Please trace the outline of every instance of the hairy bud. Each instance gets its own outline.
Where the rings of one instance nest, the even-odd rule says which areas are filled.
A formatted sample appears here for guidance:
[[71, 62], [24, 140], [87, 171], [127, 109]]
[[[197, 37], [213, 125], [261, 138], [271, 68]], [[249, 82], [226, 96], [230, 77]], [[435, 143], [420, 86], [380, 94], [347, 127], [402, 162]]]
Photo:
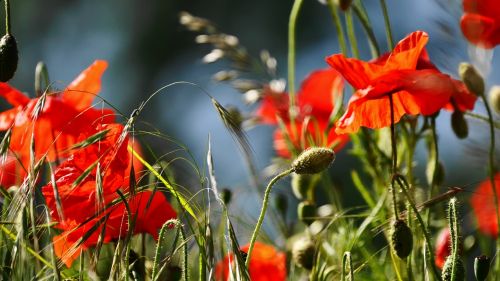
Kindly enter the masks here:
[[496, 86], [492, 87], [489, 93], [489, 102], [493, 110], [498, 114], [500, 114], [500, 86]]
[[468, 135], [468, 125], [463, 113], [457, 110], [452, 113], [451, 120], [451, 122], [452, 128], [455, 134], [458, 138], [463, 139], [467, 137]]
[[335, 154], [333, 150], [329, 148], [319, 147], [312, 147], [305, 150], [293, 161], [292, 166], [293, 171], [298, 174], [313, 174], [318, 173], [328, 168], [335, 158]]
[[486, 280], [487, 277], [489, 272], [490, 266], [490, 258], [484, 255], [483, 255], [476, 257], [474, 260], [474, 272], [475, 276], [478, 281], [482, 281]]
[[1, 38], [0, 43], [0, 81], [5, 82], [9, 81], [14, 75], [17, 68], [18, 60], [18, 53], [17, 44], [15, 38], [11, 34], [6, 34]]
[[485, 86], [484, 81], [482, 77], [472, 65], [468, 63], [461, 63], [459, 66], [459, 74], [462, 80], [469, 90], [470, 91], [477, 96], [481, 96], [483, 95], [485, 90]]
[[411, 230], [403, 220], [397, 219], [393, 224], [391, 231], [391, 246], [395, 253], [402, 259], [408, 257], [412, 250], [413, 244], [413, 238]]

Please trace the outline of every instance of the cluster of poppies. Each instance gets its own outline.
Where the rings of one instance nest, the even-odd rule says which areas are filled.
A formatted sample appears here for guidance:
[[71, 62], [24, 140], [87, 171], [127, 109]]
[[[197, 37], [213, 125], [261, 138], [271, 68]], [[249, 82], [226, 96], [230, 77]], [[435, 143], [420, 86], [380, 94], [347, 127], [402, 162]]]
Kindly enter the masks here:
[[[66, 89], [60, 92], [50, 92], [32, 99], [5, 83], [0, 83], [0, 94], [13, 108], [0, 113], [0, 130], [7, 131], [10, 136], [9, 151], [3, 156], [0, 182], [3, 187], [17, 186], [21, 189], [28, 189], [30, 182], [29, 178], [36, 178], [38, 173], [34, 167], [45, 161], [51, 165], [57, 164], [46, 185], [42, 187], [42, 192], [56, 227], [61, 233], [53, 238], [55, 253], [69, 267], [82, 251], [97, 244], [100, 238], [103, 243], [111, 242], [126, 236], [129, 230], [128, 220], [133, 221], [133, 233], [148, 233], [157, 238], [159, 229], [168, 220], [176, 217], [176, 213], [161, 192], [144, 191], [135, 193], [130, 191], [132, 173], [136, 174], [133, 178], [139, 178], [142, 166], [129, 152], [127, 147], [140, 151], [138, 143], [130, 140], [124, 126], [115, 122], [115, 115], [113, 110], [93, 108], [92, 103], [101, 86], [101, 77], [107, 66], [106, 61], [95, 61], [72, 82]], [[120, 199], [119, 190], [128, 197], [126, 202]]]

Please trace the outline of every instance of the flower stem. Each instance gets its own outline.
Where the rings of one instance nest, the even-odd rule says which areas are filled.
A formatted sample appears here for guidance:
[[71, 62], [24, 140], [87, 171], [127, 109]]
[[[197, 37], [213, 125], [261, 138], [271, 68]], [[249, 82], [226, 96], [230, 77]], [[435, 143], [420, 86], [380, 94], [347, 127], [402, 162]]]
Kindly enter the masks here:
[[392, 94], [388, 95], [390, 105], [391, 125], [390, 129], [391, 133], [391, 138], [392, 158], [391, 181], [391, 188], [392, 196], [394, 211], [394, 215], [397, 220], [398, 218], [397, 201], [396, 194], [395, 181], [395, 177], [394, 177], [397, 173], [397, 151], [396, 136], [395, 127], [393, 99]]
[[338, 11], [336, 5], [333, 0], [328, 0], [327, 4], [330, 10], [330, 12], [336, 28], [339, 44], [342, 54], [347, 55], [347, 46], [345, 37], [342, 25], [339, 16]]
[[377, 57], [380, 56], [380, 49], [377, 41], [372, 27], [368, 17], [364, 10], [363, 9], [359, 7], [363, 4], [360, 1], [359, 6], [355, 4], [351, 6], [354, 12], [360, 21], [368, 37], [370, 43], [372, 47], [372, 53], [373, 57]]
[[295, 39], [296, 23], [301, 6], [302, 6], [303, 0], [295, 0], [291, 11], [289, 19], [288, 32], [288, 78], [289, 88], [288, 86], [289, 93], [289, 97], [290, 109], [294, 110], [293, 109], [295, 105], [295, 61], [296, 41]]
[[354, 26], [352, 14], [352, 10], [348, 9], [345, 13], [345, 18], [346, 22], [347, 32], [350, 44], [351, 44], [351, 51], [353, 55], [353, 57], [358, 58], [359, 58], [359, 53], [357, 41]]
[[288, 169], [274, 177], [269, 183], [266, 188], [264, 195], [261, 211], [256, 225], [251, 238], [245, 264], [248, 268], [251, 257], [251, 256], [254, 246], [255, 243], [264, 219], [268, 204], [269, 198], [273, 185], [279, 180], [288, 175], [293, 171], [292, 169]]
[[10, 0], [4, 0], [5, 6], [5, 24], [6, 34], [10, 34], [11, 27], [10, 18]]
[[452, 198], [449, 203], [448, 215], [449, 219], [450, 233], [452, 245], [452, 262], [451, 277], [451, 281], [457, 280], [457, 263], [459, 258], [458, 253], [458, 244], [459, 237], [458, 224], [457, 213], [456, 202], [456, 198]]
[[384, 0], [380, 0], [380, 2], [384, 18], [385, 27], [387, 39], [387, 43], [390, 50], [392, 50], [394, 47], [393, 39], [392, 34], [389, 17], [387, 8], [386, 1]]

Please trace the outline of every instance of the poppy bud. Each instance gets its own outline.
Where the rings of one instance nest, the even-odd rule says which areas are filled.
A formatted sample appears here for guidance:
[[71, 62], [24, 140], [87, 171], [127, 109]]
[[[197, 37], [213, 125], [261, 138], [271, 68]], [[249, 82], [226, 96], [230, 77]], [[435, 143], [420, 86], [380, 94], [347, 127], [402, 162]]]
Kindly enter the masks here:
[[274, 201], [277, 210], [278, 210], [283, 217], [284, 219], [286, 216], [288, 204], [286, 196], [282, 194], [276, 194], [278, 195], [274, 198], [275, 202]]
[[483, 255], [476, 257], [474, 260], [474, 272], [475, 276], [478, 281], [482, 281], [486, 280], [487, 277], [489, 272], [490, 266], [490, 258], [484, 255]]
[[313, 174], [318, 173], [328, 168], [329, 165], [333, 162], [335, 158], [335, 154], [333, 150], [329, 148], [319, 147], [312, 147], [305, 150], [293, 161], [292, 166], [293, 171], [298, 174]]
[[296, 173], [292, 174], [292, 179], [291, 184], [293, 193], [297, 199], [301, 200], [306, 199], [310, 199], [309, 196], [310, 191], [312, 187], [311, 184], [312, 179], [313, 175], [299, 174], [294, 174]]
[[17, 44], [15, 38], [11, 34], [6, 34], [1, 38], [0, 43], [0, 82], [6, 82], [12, 78], [17, 68], [18, 60], [18, 53]]
[[304, 237], [304, 238], [298, 240], [293, 244], [292, 253], [292, 257], [294, 262], [305, 269], [310, 270], [313, 268], [315, 256], [315, 245], [313, 241], [309, 238]]
[[304, 201], [300, 203], [299, 203], [297, 211], [298, 213], [298, 218], [303, 222], [308, 225], [309, 225], [313, 222], [315, 217], [316, 217], [316, 208], [314, 204], [308, 201]]
[[490, 104], [494, 111], [498, 114], [500, 114], [500, 86], [493, 86], [490, 91], [489, 96], [489, 100]]
[[467, 137], [468, 135], [468, 126], [463, 113], [457, 110], [455, 110], [452, 114], [451, 118], [451, 122], [452, 128], [455, 134], [458, 138], [463, 139]]
[[232, 196], [232, 192], [228, 189], [227, 188], [223, 188], [221, 193], [221, 197], [225, 205], [228, 205], [230, 203]]
[[469, 90], [470, 91], [477, 96], [481, 96], [483, 95], [485, 90], [485, 86], [484, 81], [482, 77], [472, 65], [468, 63], [461, 63], [459, 66], [459, 74], [462, 80]]
[[463, 261], [458, 257], [456, 261], [455, 270], [455, 276], [456, 277], [452, 278], [452, 266], [453, 260], [452, 255], [448, 256], [444, 265], [442, 273], [442, 277], [441, 275], [443, 281], [451, 281], [452, 279], [456, 281], [461, 281], [465, 280], [465, 269], [463, 263]]
[[392, 248], [399, 258], [403, 259], [405, 258], [410, 254], [412, 250], [413, 243], [413, 239], [411, 230], [403, 220], [398, 219], [394, 223], [391, 232], [391, 244]]
[[352, 2], [352, 0], [336, 0], [335, 3], [336, 3], [338, 7], [339, 6], [341, 10], [346, 11], [350, 6]]

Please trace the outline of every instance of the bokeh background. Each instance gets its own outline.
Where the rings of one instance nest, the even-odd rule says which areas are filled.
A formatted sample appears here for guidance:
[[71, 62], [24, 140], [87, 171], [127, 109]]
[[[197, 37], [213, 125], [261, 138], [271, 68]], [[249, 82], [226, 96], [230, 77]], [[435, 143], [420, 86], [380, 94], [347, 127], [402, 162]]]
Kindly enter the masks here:
[[[16, 76], [11, 82], [15, 87], [33, 94], [35, 64], [41, 60], [47, 64], [51, 79], [61, 89], [97, 58], [109, 61], [109, 67], [104, 77], [101, 96], [127, 115], [158, 88], [176, 81], [189, 81], [197, 84], [225, 105], [235, 105], [248, 114], [255, 109], [244, 105], [238, 92], [226, 84], [218, 84], [210, 78], [215, 72], [227, 68], [228, 63], [203, 64], [201, 58], [212, 49], [206, 45], [197, 45], [194, 41], [195, 35], [179, 25], [179, 12], [184, 11], [212, 20], [225, 33], [235, 35], [251, 54], [258, 56], [261, 49], [267, 49], [278, 59], [278, 75], [286, 78], [287, 31], [288, 17], [293, 1], [244, 0], [162, 0], [152, 1], [110, 0], [47, 0], [43, 1], [13, 1], [12, 6], [12, 28], [20, 49], [20, 63]], [[208, 137], [210, 133], [219, 186], [226, 186], [233, 190], [236, 200], [245, 201], [247, 205], [257, 204], [256, 198], [250, 197], [249, 178], [240, 150], [220, 121], [209, 100], [197, 87], [177, 85], [163, 91], [153, 99], [141, 116], [141, 121], [150, 122], [161, 131], [185, 144], [189, 149], [200, 167], [204, 166]], [[489, 77], [488, 86], [500, 82], [500, 64], [498, 56], [491, 59], [492, 53], [479, 52], [467, 44], [460, 33], [459, 22], [462, 11], [461, 2], [456, 0], [387, 0], [395, 41], [418, 29], [428, 32], [430, 36], [428, 47], [431, 58], [442, 71], [456, 77], [457, 66], [462, 61], [473, 61]], [[470, 188], [485, 177], [487, 131], [485, 124], [469, 120], [471, 137], [466, 140], [458, 140], [451, 131], [449, 114], [445, 112], [439, 118], [440, 151], [447, 170], [446, 185], [457, 185]], [[312, 70], [328, 67], [323, 58], [339, 51], [335, 29], [327, 7], [315, 0], [306, 0], [299, 18], [297, 34], [297, 80], [298, 84]], [[247, 132], [259, 170], [268, 166], [274, 154], [272, 146], [272, 127], [260, 126]], [[350, 183], [350, 169], [361, 169], [348, 153], [348, 147], [338, 154], [332, 173], [346, 194], [355, 193]], [[378, 1], [364, 1], [382, 50], [387, 50], [382, 15]], [[363, 30], [356, 24], [362, 57], [368, 60], [370, 54]], [[421, 177], [425, 168], [425, 149], [420, 145], [417, 168]], [[169, 149], [161, 142], [151, 144], [153, 148]], [[194, 184], [191, 189], [194, 194], [201, 186]], [[478, 103], [478, 111], [482, 111], [482, 105]]]

